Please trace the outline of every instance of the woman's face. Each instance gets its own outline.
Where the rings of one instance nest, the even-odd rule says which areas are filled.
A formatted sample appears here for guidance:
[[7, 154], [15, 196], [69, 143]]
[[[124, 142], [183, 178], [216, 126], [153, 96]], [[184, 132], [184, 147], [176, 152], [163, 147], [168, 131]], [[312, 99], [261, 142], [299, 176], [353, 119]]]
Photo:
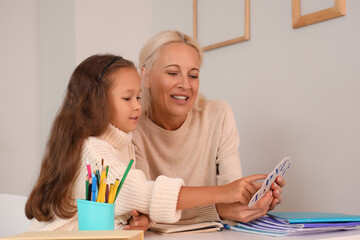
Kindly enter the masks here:
[[196, 100], [199, 88], [199, 77], [200, 61], [198, 53], [195, 48], [192, 47], [183, 43], [172, 43], [163, 47], [158, 54], [157, 60], [153, 64], [152, 69], [148, 72], [146, 82], [147, 87], [149, 90], [153, 101], [152, 112], [152, 117], [159, 119], [159, 118], [163, 118], [167, 119], [172, 118], [181, 119], [185, 120], [188, 112], [192, 109]]

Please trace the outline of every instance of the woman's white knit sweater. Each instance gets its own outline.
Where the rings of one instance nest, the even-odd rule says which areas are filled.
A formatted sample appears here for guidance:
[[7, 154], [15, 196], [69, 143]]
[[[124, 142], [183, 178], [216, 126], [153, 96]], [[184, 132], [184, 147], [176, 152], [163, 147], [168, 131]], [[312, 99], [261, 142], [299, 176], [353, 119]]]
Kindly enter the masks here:
[[[149, 215], [150, 219], [156, 222], [175, 223], [181, 218], [181, 211], [176, 209], [178, 196], [180, 189], [184, 184], [184, 180], [177, 178], [169, 178], [164, 176], [160, 176], [154, 181], [148, 181], [143, 172], [132, 167], [116, 200], [115, 205], [115, 229], [122, 228], [131, 216], [131, 210], [135, 209], [140, 212]], [[94, 170], [101, 165], [101, 160], [104, 159], [104, 165], [109, 165], [109, 170], [107, 180], [107, 184], [114, 183], [117, 178], [121, 179], [131, 158], [135, 160], [135, 155], [132, 144], [132, 135], [122, 131], [110, 124], [105, 133], [98, 137], [90, 137], [84, 141], [81, 153], [81, 166], [76, 177], [73, 195], [74, 206], [76, 204], [76, 199], [85, 199], [85, 184], [87, 172], [86, 160], [89, 159], [92, 170]], [[78, 230], [77, 213], [75, 216], [69, 219], [62, 219], [55, 217], [51, 222], [38, 222], [35, 218], [32, 222], [29, 230], [46, 230], [50, 231], [57, 230]]]

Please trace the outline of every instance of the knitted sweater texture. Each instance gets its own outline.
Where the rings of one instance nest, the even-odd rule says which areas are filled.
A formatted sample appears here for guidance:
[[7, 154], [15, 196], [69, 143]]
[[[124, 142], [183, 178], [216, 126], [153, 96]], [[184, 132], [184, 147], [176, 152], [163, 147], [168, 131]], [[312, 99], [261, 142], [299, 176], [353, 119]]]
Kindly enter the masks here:
[[[239, 144], [239, 137], [232, 110], [226, 102], [213, 100], [206, 100], [199, 110], [194, 109], [188, 113], [186, 120], [179, 129], [172, 131], [165, 130], [154, 123], [145, 115], [141, 118], [137, 128], [133, 133], [133, 142], [135, 146], [137, 161], [136, 168], [140, 169], [146, 174], [149, 179], [155, 179], [161, 175], [165, 175], [169, 177], [178, 177], [183, 179], [187, 186], [197, 186], [222, 185], [230, 182], [242, 177], [242, 172], [238, 150]], [[207, 206], [183, 211], [180, 223], [190, 223], [219, 220], [215, 205]]]
[[[153, 181], [148, 181], [142, 171], [135, 169], [133, 165], [115, 202], [115, 229], [120, 229], [126, 224], [131, 215], [131, 210], [135, 209], [140, 212], [149, 215], [150, 219], [157, 222], [173, 223], [179, 220], [181, 216], [181, 211], [176, 209], [178, 196], [180, 189], [184, 184], [184, 180], [177, 178], [170, 178], [163, 176], [159, 176]], [[88, 159], [93, 170], [101, 165], [101, 160], [104, 159], [104, 165], [109, 165], [109, 170], [107, 179], [107, 183], [114, 183], [117, 178], [120, 180], [131, 158], [136, 161], [132, 143], [132, 135], [123, 132], [110, 124], [105, 133], [98, 137], [90, 137], [84, 141], [81, 153], [81, 166], [76, 177], [73, 195], [74, 205], [76, 205], [76, 199], [85, 199], [85, 182], [87, 173], [86, 160]], [[59, 230], [78, 230], [77, 213], [75, 216], [69, 219], [61, 219], [56, 217], [50, 222], [38, 222], [35, 218], [32, 222], [29, 230], [46, 230], [50, 231]]]

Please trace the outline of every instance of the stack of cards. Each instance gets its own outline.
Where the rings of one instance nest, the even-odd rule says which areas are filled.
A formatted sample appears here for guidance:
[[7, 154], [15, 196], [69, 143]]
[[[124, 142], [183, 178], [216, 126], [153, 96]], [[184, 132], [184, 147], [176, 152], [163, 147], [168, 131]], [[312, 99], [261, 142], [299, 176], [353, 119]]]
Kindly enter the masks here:
[[262, 187], [256, 192], [250, 201], [248, 205], [250, 208], [269, 191], [272, 184], [276, 179], [277, 176], [284, 176], [287, 170], [290, 168], [291, 164], [291, 159], [290, 157], [286, 157], [280, 162], [272, 172], [268, 175], [266, 179], [263, 183]]

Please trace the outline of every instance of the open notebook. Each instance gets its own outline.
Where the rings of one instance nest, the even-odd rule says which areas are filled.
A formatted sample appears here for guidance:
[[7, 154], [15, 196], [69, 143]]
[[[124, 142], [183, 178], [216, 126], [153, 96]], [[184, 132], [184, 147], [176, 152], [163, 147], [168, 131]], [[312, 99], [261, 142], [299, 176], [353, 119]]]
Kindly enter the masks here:
[[152, 224], [151, 225], [150, 230], [156, 233], [164, 235], [172, 235], [198, 233], [209, 232], [220, 231], [224, 228], [222, 224], [218, 222], [203, 222], [201, 223], [189, 224], [185, 225], [163, 224], [156, 223]]

